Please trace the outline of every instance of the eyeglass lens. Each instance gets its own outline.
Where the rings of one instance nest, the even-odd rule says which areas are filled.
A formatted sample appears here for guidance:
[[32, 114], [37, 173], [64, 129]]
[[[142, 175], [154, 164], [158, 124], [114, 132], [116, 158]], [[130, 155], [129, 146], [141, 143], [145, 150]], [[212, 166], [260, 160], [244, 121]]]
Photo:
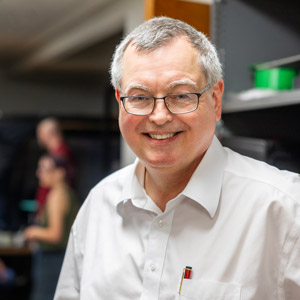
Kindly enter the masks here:
[[[179, 94], [177, 95], [169, 95], [165, 97], [165, 103], [170, 112], [175, 113], [183, 113], [188, 112], [197, 108], [198, 102], [198, 94]], [[155, 101], [158, 101], [153, 97], [140, 96], [138, 97], [127, 97], [123, 98], [125, 108], [128, 113], [141, 114], [150, 114], [153, 110], [155, 105]]]

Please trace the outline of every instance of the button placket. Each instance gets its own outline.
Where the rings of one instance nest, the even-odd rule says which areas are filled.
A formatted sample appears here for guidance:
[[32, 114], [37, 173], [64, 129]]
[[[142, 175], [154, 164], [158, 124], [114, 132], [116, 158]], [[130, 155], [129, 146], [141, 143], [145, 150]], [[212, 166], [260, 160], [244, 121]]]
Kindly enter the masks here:
[[150, 270], [153, 272], [156, 271], [156, 266], [153, 262], [150, 266]]
[[149, 234], [148, 245], [145, 260], [145, 268], [143, 284], [143, 292], [140, 300], [148, 300], [157, 299], [159, 295], [160, 278], [162, 274], [164, 262], [165, 254], [167, 250], [167, 246], [171, 227], [167, 225], [172, 223], [172, 219], [175, 211], [169, 211], [168, 213], [157, 217], [153, 222]]

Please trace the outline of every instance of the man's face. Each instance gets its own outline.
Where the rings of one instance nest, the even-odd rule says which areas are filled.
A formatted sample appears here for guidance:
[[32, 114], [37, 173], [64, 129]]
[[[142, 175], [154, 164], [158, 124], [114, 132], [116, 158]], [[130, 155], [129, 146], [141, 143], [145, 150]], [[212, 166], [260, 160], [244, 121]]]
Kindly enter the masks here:
[[178, 172], [183, 172], [196, 167], [201, 160], [211, 142], [214, 134], [216, 121], [220, 119], [221, 113], [221, 101], [223, 89], [223, 84], [221, 80], [201, 96], [198, 109], [191, 113], [180, 115], [174, 115], [167, 110], [163, 101], [157, 101], [153, 113], [148, 116], [139, 116], [128, 114], [124, 109], [120, 101], [120, 96], [141, 95], [160, 97], [170, 94], [200, 92], [207, 84], [199, 64], [197, 52], [185, 38], [178, 38], [167, 45], [152, 52], [137, 52], [133, 46], [129, 46], [124, 53], [121, 91], [116, 90], [116, 97], [120, 105], [119, 120], [120, 130], [125, 140], [146, 167], [157, 168]]

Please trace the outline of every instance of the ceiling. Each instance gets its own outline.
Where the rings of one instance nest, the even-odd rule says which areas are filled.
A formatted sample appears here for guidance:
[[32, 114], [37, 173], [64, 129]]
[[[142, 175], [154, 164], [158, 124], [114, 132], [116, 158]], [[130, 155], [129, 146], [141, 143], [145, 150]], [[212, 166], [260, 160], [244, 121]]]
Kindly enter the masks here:
[[114, 48], [122, 36], [123, 24], [122, 17], [117, 8], [118, 0], [0, 0], [0, 73], [14, 77], [41, 79], [75, 79], [107, 77], [109, 64]]

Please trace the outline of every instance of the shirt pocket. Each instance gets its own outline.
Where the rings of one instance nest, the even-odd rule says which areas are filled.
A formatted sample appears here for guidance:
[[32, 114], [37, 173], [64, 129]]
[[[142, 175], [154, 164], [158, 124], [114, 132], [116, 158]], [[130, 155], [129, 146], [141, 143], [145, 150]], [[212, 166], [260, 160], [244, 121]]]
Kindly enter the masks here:
[[184, 279], [182, 285], [181, 292], [176, 299], [181, 300], [241, 300], [241, 287], [239, 284], [231, 283], [227, 283], [211, 281], [201, 280], [188, 279]]

